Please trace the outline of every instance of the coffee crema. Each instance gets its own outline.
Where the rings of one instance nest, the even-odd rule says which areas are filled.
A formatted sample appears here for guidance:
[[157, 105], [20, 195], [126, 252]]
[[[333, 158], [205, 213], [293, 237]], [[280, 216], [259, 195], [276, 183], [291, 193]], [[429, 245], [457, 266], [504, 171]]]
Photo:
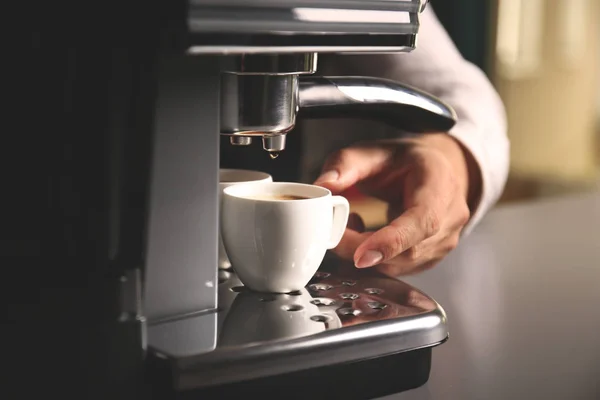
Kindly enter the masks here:
[[309, 199], [310, 197], [282, 194], [269, 194], [265, 195], [260, 195], [244, 196], [245, 198], [257, 200], [269, 200], [273, 201], [290, 200], [302, 200]]

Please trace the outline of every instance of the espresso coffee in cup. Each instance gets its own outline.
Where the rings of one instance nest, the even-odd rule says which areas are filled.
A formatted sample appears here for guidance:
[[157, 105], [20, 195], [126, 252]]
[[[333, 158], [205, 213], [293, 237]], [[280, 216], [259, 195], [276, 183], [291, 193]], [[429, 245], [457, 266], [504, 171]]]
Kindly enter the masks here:
[[250, 289], [261, 292], [286, 293], [303, 289], [310, 280], [322, 262], [327, 250], [337, 246], [345, 230], [349, 213], [349, 205], [347, 200], [340, 196], [333, 196], [329, 190], [317, 186], [297, 183], [267, 182], [231, 186], [223, 190], [223, 204], [221, 216], [221, 229], [224, 245], [229, 259], [241, 282]]
[[[221, 209], [222, 207], [222, 191], [227, 187], [238, 184], [245, 183], [272, 182], [272, 177], [266, 173], [258, 171], [235, 169], [219, 169], [219, 182]], [[231, 266], [223, 245], [222, 236], [219, 229], [218, 267], [225, 270]]]

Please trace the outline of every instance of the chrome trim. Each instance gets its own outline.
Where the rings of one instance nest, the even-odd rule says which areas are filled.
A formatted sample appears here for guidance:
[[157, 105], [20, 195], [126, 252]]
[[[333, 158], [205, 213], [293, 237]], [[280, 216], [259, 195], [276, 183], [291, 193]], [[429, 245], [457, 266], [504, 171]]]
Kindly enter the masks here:
[[415, 46], [377, 46], [373, 45], [369, 46], [355, 46], [349, 45], [341, 46], [255, 46], [225, 45], [196, 45], [188, 47], [187, 51], [187, 55], [219, 54], [225, 55], [238, 54], [278, 54], [303, 53], [314, 51], [321, 53], [329, 53], [352, 54], [358, 53], [369, 54], [375, 54], [396, 53], [401, 52], [405, 53], [413, 51]]
[[[190, 0], [188, 7], [188, 29], [193, 33], [275, 33], [279, 32], [296, 33], [304, 33], [313, 32], [321, 34], [331, 33], [390, 34], [411, 34], [417, 32], [416, 16], [422, 9], [421, 0], [389, 1], [316, 1], [312, 0], [268, 1], [251, 1]], [[384, 13], [385, 17], [374, 19], [372, 13]], [[335, 18], [323, 18], [324, 13], [334, 14]], [[389, 20], [390, 15], [394, 16], [393, 20]]]
[[248, 146], [252, 144], [252, 137], [246, 136], [230, 136], [230, 143], [235, 146]]
[[235, 56], [232, 61], [233, 66], [223, 71], [240, 75], [293, 75], [314, 74], [317, 69], [317, 53], [309, 53], [264, 54], [263, 54], [243, 54]]
[[193, 0], [189, 3], [187, 16], [188, 44], [188, 54], [238, 54], [316, 52], [405, 52], [415, 48], [416, 36], [419, 29], [419, 14], [423, 8], [423, 0], [387, 1], [317, 1], [313, 0], [277, 1], [241, 1]]

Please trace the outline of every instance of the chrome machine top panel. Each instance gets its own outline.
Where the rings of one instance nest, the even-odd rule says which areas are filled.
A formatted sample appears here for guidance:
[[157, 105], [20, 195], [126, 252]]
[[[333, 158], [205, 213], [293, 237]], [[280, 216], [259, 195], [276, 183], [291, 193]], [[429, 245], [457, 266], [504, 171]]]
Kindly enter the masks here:
[[338, 53], [353, 52], [407, 52], [415, 48], [419, 22], [419, 13], [427, 5], [428, 0], [375, 0], [371, 1], [335, 0], [276, 0], [190, 0], [189, 5], [187, 26], [191, 35], [188, 52], [192, 54], [244, 54], [261, 53], [334, 52]]

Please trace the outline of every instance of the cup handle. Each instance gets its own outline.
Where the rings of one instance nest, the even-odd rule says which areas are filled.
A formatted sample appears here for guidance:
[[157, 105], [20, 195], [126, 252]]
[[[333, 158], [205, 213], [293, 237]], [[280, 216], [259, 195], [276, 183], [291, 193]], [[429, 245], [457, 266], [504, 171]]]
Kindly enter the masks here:
[[327, 249], [332, 249], [336, 247], [339, 243], [345, 231], [347, 225], [349, 214], [350, 208], [349, 203], [345, 197], [341, 196], [333, 196], [331, 197], [333, 208], [333, 221], [331, 235]]

